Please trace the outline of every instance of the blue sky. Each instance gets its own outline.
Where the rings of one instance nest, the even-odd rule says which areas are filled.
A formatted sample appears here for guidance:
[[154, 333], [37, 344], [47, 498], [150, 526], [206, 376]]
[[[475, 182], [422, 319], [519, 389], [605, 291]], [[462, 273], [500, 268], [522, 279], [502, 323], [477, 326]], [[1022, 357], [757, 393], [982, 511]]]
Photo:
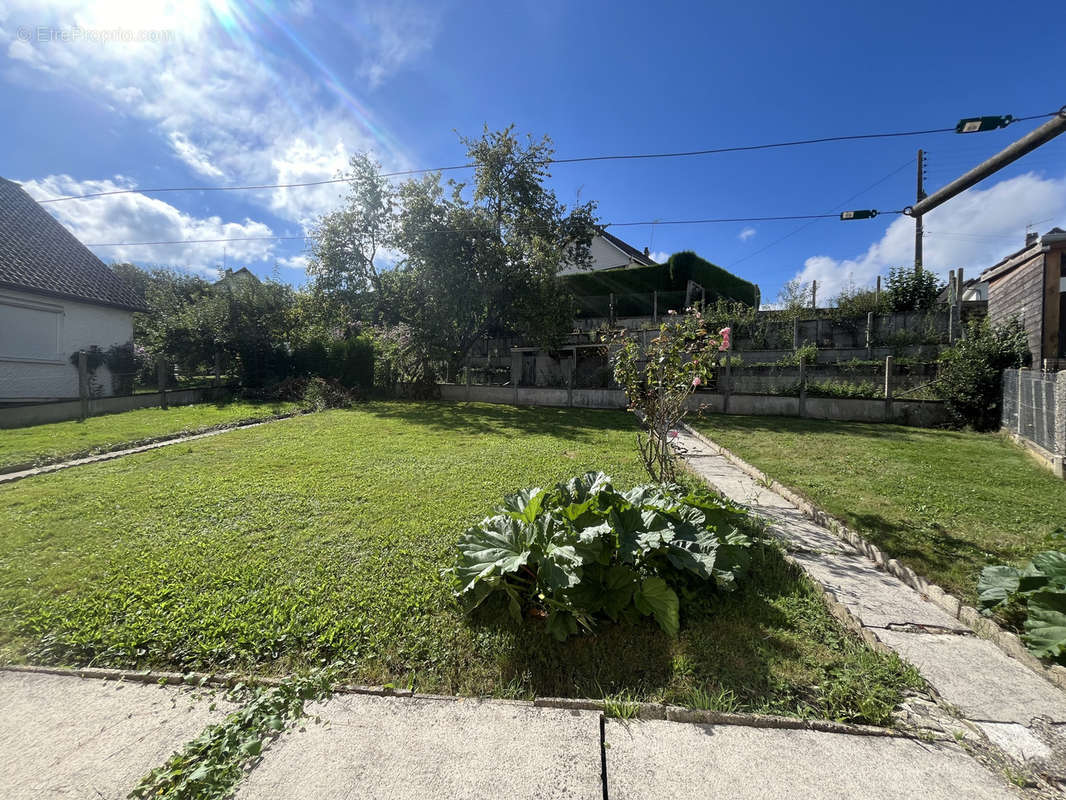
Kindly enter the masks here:
[[[353, 151], [371, 150], [387, 169], [450, 165], [465, 160], [456, 136], [515, 123], [520, 131], [553, 137], [559, 157], [695, 149], [847, 134], [950, 127], [963, 115], [1050, 113], [1066, 103], [1066, 5], [1046, 1], [1009, 14], [1001, 3], [730, 3], [562, 2], [296, 2], [120, 0], [94, 3], [0, 0], [0, 99], [8, 112], [0, 133], [0, 175], [21, 182], [37, 198], [111, 189], [291, 182], [333, 177]], [[944, 134], [667, 160], [557, 165], [551, 181], [562, 201], [596, 200], [604, 223], [822, 213], [848, 208], [898, 209], [914, 201], [916, 148], [929, 151], [927, 189], [935, 189], [1040, 123], [1032, 122], [981, 135]], [[616, 235], [659, 254], [689, 249], [761, 285], [769, 300], [790, 277], [818, 278], [825, 298], [850, 281], [862, 285], [913, 256], [912, 221], [884, 215], [867, 222], [818, 221], [616, 228]], [[339, 201], [334, 187], [225, 193], [134, 194], [49, 205], [49, 209], [87, 243], [298, 235]], [[926, 217], [926, 264], [939, 272], [962, 265], [970, 275], [1021, 245], [1028, 223], [1043, 231], [1066, 222], [1066, 135]], [[104, 260], [129, 260], [208, 273], [224, 261], [302, 284], [304, 248], [300, 241], [255, 241], [205, 245], [94, 248]]]

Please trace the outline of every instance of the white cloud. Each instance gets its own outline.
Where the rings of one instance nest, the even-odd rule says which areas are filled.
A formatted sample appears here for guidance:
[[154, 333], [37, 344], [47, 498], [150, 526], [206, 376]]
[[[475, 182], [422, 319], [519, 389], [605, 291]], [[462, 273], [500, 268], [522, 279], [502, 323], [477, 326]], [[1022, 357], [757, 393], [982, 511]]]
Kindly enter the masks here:
[[[344, 86], [350, 81], [308, 61], [282, 60], [283, 48], [258, 46], [254, 32], [266, 22], [262, 14], [222, 0], [179, 2], [144, 0], [136, 4], [61, 0], [10, 0], [0, 21], [0, 40], [12, 42], [0, 64], [4, 79], [25, 84], [88, 95], [118, 115], [144, 121], [191, 170], [209, 179], [236, 183], [269, 184], [330, 179], [345, 167], [350, 153], [369, 150], [389, 171], [410, 168], [406, 152], [364, 103]], [[364, 68], [377, 84], [429, 48], [436, 33], [435, 16], [406, 7], [396, 10], [382, 2], [364, 0], [354, 18], [362, 27], [355, 49], [366, 62]], [[128, 28], [172, 30], [173, 35], [163, 42], [24, 42], [17, 35], [18, 26], [50, 26], [60, 30], [74, 25], [87, 29]], [[305, 225], [337, 204], [338, 186], [312, 190], [254, 192], [243, 196], [287, 220]], [[310, 4], [303, 1], [289, 13], [297, 18], [308, 13]], [[317, 9], [318, 25], [335, 23]]]
[[[1026, 226], [1039, 220], [1054, 220], [1040, 225], [1041, 232], [1066, 220], [1066, 176], [1048, 179], [1031, 172], [999, 182], [984, 189], [974, 187], [924, 216], [923, 264], [944, 278], [950, 269], [963, 267], [967, 277], [976, 277], [979, 272], [1023, 245]], [[804, 267], [794, 276], [805, 282], [817, 279], [819, 298], [830, 299], [851, 283], [857, 286], [872, 285], [878, 275], [886, 275], [889, 267], [914, 264], [914, 220], [901, 215], [889, 225], [880, 239], [869, 246], [866, 252], [853, 258], [838, 259], [827, 255], [816, 255], [805, 260]]]
[[740, 240], [745, 242], [749, 240], [756, 235], [756, 229], [749, 226], [742, 229], [738, 236]]
[[656, 262], [661, 264], [666, 262], [669, 258], [670, 254], [664, 251], [654, 251], [649, 254], [650, 258]]
[[[183, 212], [161, 200], [138, 193], [132, 193], [91, 199], [67, 201], [43, 205], [83, 243], [93, 244], [269, 237], [275, 233], [268, 225], [252, 220], [224, 221], [218, 216], [196, 217]], [[128, 261], [140, 264], [163, 264], [211, 276], [225, 257], [230, 266], [254, 263], [273, 258], [278, 241], [255, 240], [189, 245], [158, 245], [92, 248], [104, 262]], [[128, 180], [118, 176], [113, 180], [78, 181], [66, 175], [52, 175], [41, 179], [22, 181], [23, 188], [35, 199], [135, 188]], [[290, 260], [293, 267], [303, 263], [296, 257]]]
[[358, 73], [367, 80], [370, 88], [376, 89], [391, 75], [429, 50], [437, 34], [441, 11], [409, 2], [394, 2], [387, 5], [363, 0], [357, 3], [353, 15], [358, 23], [351, 28], [362, 45], [363, 55]]

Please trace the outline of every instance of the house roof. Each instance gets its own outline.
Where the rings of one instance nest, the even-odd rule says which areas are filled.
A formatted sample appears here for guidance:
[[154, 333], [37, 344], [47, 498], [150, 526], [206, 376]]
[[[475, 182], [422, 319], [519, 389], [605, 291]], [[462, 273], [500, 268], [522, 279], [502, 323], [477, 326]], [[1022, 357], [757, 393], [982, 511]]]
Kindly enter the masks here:
[[1046, 246], [1066, 241], [1066, 231], [1056, 226], [1042, 236], [1018, 250], [1008, 255], [981, 273], [980, 279], [986, 281], [998, 279], [1035, 256]]
[[139, 311], [148, 310], [134, 290], [102, 262], [69, 231], [26, 193], [19, 184], [0, 178], [0, 287], [53, 296], [69, 298], [88, 303]]
[[600, 229], [600, 234], [604, 239], [637, 263], [646, 266], [654, 265], [657, 263], [643, 252], [633, 247], [604, 229]]

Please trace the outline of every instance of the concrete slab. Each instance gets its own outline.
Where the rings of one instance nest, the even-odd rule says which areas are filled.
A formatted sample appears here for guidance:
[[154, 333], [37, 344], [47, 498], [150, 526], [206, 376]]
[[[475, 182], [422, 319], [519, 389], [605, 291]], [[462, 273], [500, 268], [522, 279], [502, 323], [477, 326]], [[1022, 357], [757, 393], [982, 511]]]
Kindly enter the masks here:
[[232, 706], [219, 700], [217, 710], [210, 711], [211, 697], [196, 698], [189, 690], [148, 684], [109, 682], [73, 677], [0, 671], [0, 795], [6, 800], [54, 800], [58, 798], [124, 798], [148, 771], [161, 764], [174, 752], [212, 723], [221, 720]]
[[685, 724], [652, 721], [623, 723], [610, 719], [606, 727], [608, 794], [611, 800], [648, 800], [756, 798], [771, 800], [862, 798], [866, 800], [959, 800], [998, 800], [1015, 797], [1006, 786], [954, 745], [924, 743], [909, 739], [832, 734], [809, 731]]
[[1033, 731], [1026, 727], [1017, 723], [1000, 723], [980, 722], [976, 724], [985, 734], [991, 742], [1009, 755], [1019, 761], [1024, 762], [1036, 759], [1047, 759], [1053, 754], [1050, 746], [1035, 735]]
[[811, 554], [796, 551], [794, 558], [808, 574], [827, 589], [868, 627], [884, 627], [895, 624], [927, 625], [951, 631], [969, 631], [969, 628], [894, 576], [880, 570], [869, 559], [856, 553], [831, 553]]
[[309, 707], [309, 716], [320, 715], [323, 725], [307, 724], [305, 732], [292, 732], [273, 745], [236, 795], [237, 800], [355, 800], [359, 798], [589, 798], [602, 798], [599, 716], [596, 712], [572, 711], [490, 701], [405, 699], [346, 695]]
[[990, 641], [970, 636], [942, 635], [874, 630], [875, 635], [916, 667], [946, 701], [956, 707], [970, 720], [1029, 725], [1033, 718], [1043, 716], [1056, 723], [1066, 722], [1066, 695], [1017, 661], [1008, 656]]

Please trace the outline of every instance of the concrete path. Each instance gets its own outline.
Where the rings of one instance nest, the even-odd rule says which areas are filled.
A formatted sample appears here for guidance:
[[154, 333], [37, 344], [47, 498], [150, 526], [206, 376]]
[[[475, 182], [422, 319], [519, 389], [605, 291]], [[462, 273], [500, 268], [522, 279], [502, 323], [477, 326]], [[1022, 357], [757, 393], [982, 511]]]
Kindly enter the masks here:
[[[592, 800], [627, 798], [841, 798], [949, 800], [995, 800], [1020, 797], [998, 774], [984, 768], [951, 742], [729, 725], [707, 725], [662, 721], [602, 721], [599, 712], [540, 707], [524, 702], [419, 697], [406, 698], [343, 694], [309, 706], [306, 723], [272, 743], [238, 786], [235, 800], [356, 800], [360, 798], [464, 799], [505, 798]], [[51, 798], [124, 798], [140, 778], [232, 707], [181, 688], [53, 675], [0, 672], [0, 798], [23, 800]]]
[[0, 671], [0, 796], [6, 800], [40, 800], [104, 798], [124, 798], [149, 770], [164, 763], [171, 753], [195, 737], [209, 724], [221, 720], [232, 706], [189, 690], [128, 682], [111, 682], [73, 677]]
[[799, 730], [781, 730], [650, 721], [633, 723], [608, 720], [604, 737], [608, 745], [607, 796], [612, 800], [648, 800], [758, 798], [762, 800], [837, 800], [845, 797], [866, 800], [931, 800], [938, 798], [985, 800], [1015, 797], [1003, 780], [995, 777], [953, 744], [925, 743], [912, 739], [842, 735]]
[[892, 575], [878, 568], [875, 564], [825, 528], [809, 520], [795, 505], [761, 484], [695, 436], [682, 432], [677, 441], [689, 466], [732, 501], [745, 506], [770, 523], [769, 530], [783, 541], [792, 558], [858, 620], [877, 640], [913, 664], [948, 705], [955, 708], [960, 719], [975, 725], [989, 740], [1019, 762], [1033, 761], [1039, 769], [1066, 776], [1066, 694], [1008, 655], [990, 641], [976, 637], [974, 631]]

